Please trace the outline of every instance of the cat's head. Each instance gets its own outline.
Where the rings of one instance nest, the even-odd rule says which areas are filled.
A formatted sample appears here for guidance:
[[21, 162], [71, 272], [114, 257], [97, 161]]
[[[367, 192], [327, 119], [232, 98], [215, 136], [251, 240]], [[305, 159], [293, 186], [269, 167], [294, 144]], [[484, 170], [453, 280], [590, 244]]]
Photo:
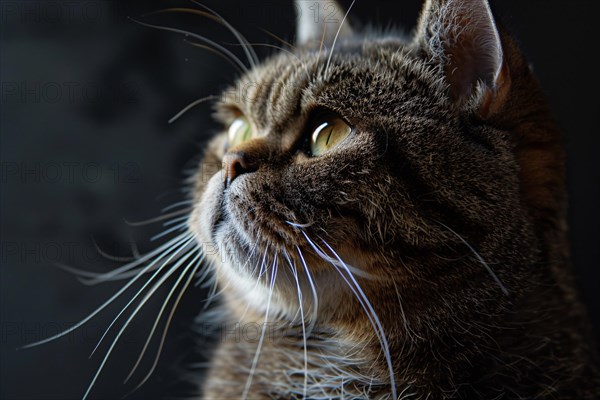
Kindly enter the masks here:
[[[541, 236], [562, 229], [562, 160], [556, 137], [535, 80], [512, 40], [497, 26], [486, 0], [428, 0], [412, 38], [392, 32], [356, 32], [341, 8], [331, 1], [297, 3], [299, 13], [297, 42], [245, 73], [217, 104], [217, 114], [225, 129], [210, 144], [197, 179], [196, 200], [190, 227], [209, 251], [222, 287], [255, 310], [263, 313], [268, 304], [281, 318], [298, 320], [300, 298], [305, 316], [340, 324], [368, 324], [367, 299], [391, 332], [410, 319], [411, 327], [437, 327], [478, 313], [490, 315], [524, 291], [532, 262], [543, 262]], [[314, 3], [322, 12], [315, 15]]]

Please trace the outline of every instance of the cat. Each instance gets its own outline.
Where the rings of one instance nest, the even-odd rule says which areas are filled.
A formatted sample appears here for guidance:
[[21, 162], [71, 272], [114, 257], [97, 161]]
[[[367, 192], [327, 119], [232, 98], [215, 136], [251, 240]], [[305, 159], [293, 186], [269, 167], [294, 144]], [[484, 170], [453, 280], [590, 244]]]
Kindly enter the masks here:
[[[355, 31], [346, 11], [333, 1], [297, 1], [298, 21], [296, 42], [263, 62], [256, 62], [218, 101], [216, 115], [225, 127], [210, 143], [197, 174], [189, 230], [206, 251], [222, 298], [221, 322], [227, 333], [215, 348], [208, 374], [200, 386], [205, 399], [230, 398], [271, 399], [589, 399], [600, 398], [600, 380], [585, 311], [579, 301], [569, 263], [563, 152], [558, 131], [533, 72], [511, 36], [496, 22], [487, 0], [426, 0], [414, 36], [408, 37], [392, 31]], [[251, 327], [258, 335], [246, 334]]]
[[[214, 335], [209, 367], [205, 374], [191, 374], [202, 399], [589, 399], [600, 399], [600, 372], [585, 309], [579, 301], [569, 259], [566, 218], [565, 163], [559, 132], [530, 66], [507, 31], [496, 22], [487, 0], [426, 0], [416, 30], [410, 38], [392, 30], [357, 31], [347, 17], [349, 13], [332, 0], [296, 0], [298, 19], [296, 41], [261, 63], [246, 39], [219, 15], [204, 5], [192, 12], [221, 23], [237, 37], [248, 59], [249, 67], [222, 46], [206, 38], [174, 28], [140, 24], [182, 34], [230, 60], [243, 74], [217, 101], [215, 115], [225, 128], [210, 142], [191, 182], [193, 198], [169, 207], [169, 213], [148, 222], [169, 220], [159, 238], [176, 231], [180, 233], [153, 251], [107, 273], [96, 273], [62, 266], [90, 284], [125, 279], [127, 283], [87, 317], [61, 333], [22, 347], [27, 348], [54, 341], [81, 327], [131, 290], [136, 290], [105, 331], [93, 352], [97, 351], [118, 322], [120, 326], [82, 399], [88, 398], [98, 378], [131, 321], [168, 280], [176, 275], [126, 382], [136, 375], [155, 337], [159, 348], [138, 389], [154, 372], [174, 311], [193, 279], [213, 287], [208, 300], [221, 302], [203, 315], [198, 330]], [[172, 121], [200, 102], [216, 99], [212, 96], [196, 101], [175, 116]]]

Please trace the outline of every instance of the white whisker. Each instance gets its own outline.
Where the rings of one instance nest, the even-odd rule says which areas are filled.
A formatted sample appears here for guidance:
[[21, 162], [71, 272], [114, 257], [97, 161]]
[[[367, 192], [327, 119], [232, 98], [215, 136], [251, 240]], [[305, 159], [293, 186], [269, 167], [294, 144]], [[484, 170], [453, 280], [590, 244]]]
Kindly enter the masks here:
[[218, 99], [218, 97], [213, 95], [211, 95], [196, 100], [189, 104], [180, 111], [178, 113], [168, 120], [168, 123], [171, 124], [177, 120], [187, 112], [198, 105], [207, 101], [212, 100]]
[[312, 295], [313, 299], [312, 310], [312, 317], [309, 324], [309, 332], [312, 332], [317, 321], [318, 309], [319, 306], [318, 295], [314, 281], [312, 277], [309, 269], [306, 264], [306, 262], [299, 246], [296, 246], [297, 251], [299, 256], [308, 281], [311, 288]]
[[242, 395], [242, 399], [246, 400], [251, 386], [253, 377], [255, 373], [262, 347], [268, 322], [268, 320], [271, 303], [277, 272], [278, 265], [277, 264], [277, 258], [275, 258], [272, 269], [270, 287], [265, 314], [265, 318], [262, 327], [258, 345], [257, 350], [253, 359], [249, 375]]
[[450, 232], [454, 234], [475, 256], [479, 262], [483, 265], [505, 295], [508, 296], [510, 291], [506, 288], [496, 274], [494, 272], [489, 265], [482, 257], [462, 236], [452, 229], [446, 225], [439, 221], [434, 221], [436, 222], [445, 228]]
[[[160, 279], [150, 290], [139, 303], [119, 331], [105, 355], [98, 369], [82, 399], [85, 400], [89, 394], [97, 379], [104, 367], [112, 352], [124, 332], [143, 306], [162, 285], [191, 254], [189, 253], [180, 260], [168, 271]], [[173, 257], [173, 256], [163, 264], [163, 265], [168, 264]], [[190, 241], [195, 239], [191, 238]]]
[[[388, 342], [382, 325], [373, 307], [362, 289], [354, 277], [351, 271], [347, 268], [345, 264], [336, 252], [331, 247], [330, 245], [321, 238], [321, 240], [325, 245], [335, 256], [346, 270], [352, 282], [369, 310], [377, 328], [376, 330], [374, 325], [374, 332], [378, 335], [387, 364], [390, 376], [390, 380], [392, 392], [392, 397], [393, 399], [397, 398], [396, 393], [396, 387], [393, 366]], [[367, 311], [367, 317], [369, 314]]]
[[[206, 50], [222, 58], [235, 68], [237, 72], [241, 75], [245, 72], [235, 63], [229, 58], [225, 55], [213, 48], [209, 46], [199, 43], [185, 39], [184, 38], [184, 42], [189, 44], [195, 47]], [[171, 123], [175, 121], [175, 119], [170, 120], [170, 124]]]
[[163, 213], [173, 209], [181, 206], [186, 205], [190, 206], [186, 209], [182, 211], [187, 212], [189, 212], [191, 206], [195, 202], [192, 200], [185, 200], [183, 201], [177, 202], [168, 206], [164, 207], [161, 211], [161, 213]]
[[94, 279], [82, 280], [82, 283], [89, 285], [93, 285], [114, 280], [121, 280], [138, 274], [139, 270], [133, 270], [137, 267], [149, 273], [152, 270], [141, 266], [163, 252], [168, 251], [187, 239], [189, 238], [190, 234], [188, 233], [183, 233], [149, 253], [128, 264], [104, 273], [95, 273], [72, 269], [73, 272], [78, 271], [83, 276], [89, 277]]
[[[359, 302], [371, 324], [376, 335], [380, 343], [388, 368], [393, 399], [397, 398], [396, 393], [396, 388], [394, 372], [388, 342], [382, 325], [373, 307], [353, 275], [351, 271], [333, 249], [321, 238], [320, 238], [324, 245], [332, 252], [339, 262], [339, 263], [348, 275], [350, 280], [346, 277], [335, 263], [330, 263], [336, 270], [351, 290]], [[305, 238], [318, 255], [326, 254], [312, 241], [304, 231], [301, 231]], [[324, 258], [325, 262], [328, 259]]]
[[154, 371], [158, 363], [159, 358], [163, 348], [167, 333], [173, 317], [175, 311], [183, 295], [189, 286], [190, 282], [192, 281], [193, 277], [203, 261], [201, 258], [189, 274], [187, 279], [179, 293], [172, 307], [165, 326], [157, 352], [155, 359], [151, 368], [146, 375], [142, 380], [133, 390], [134, 391], [138, 389], [147, 381]]
[[[348, 268], [353, 274], [362, 278], [372, 280], [380, 280], [381, 277], [371, 274], [358, 268], [354, 267], [350, 265], [345, 264], [344, 268]], [[342, 266], [339, 261], [331, 257], [327, 254], [321, 250], [319, 250], [319, 255], [326, 261], [333, 264], [338, 264], [338, 266]], [[286, 221], [289, 225], [296, 227], [301, 233], [305, 234], [302, 229], [303, 224], [297, 224], [287, 221]], [[313, 224], [304, 224], [310, 226]]]
[[[193, 269], [193, 272], [189, 276], [184, 286], [184, 290], [189, 285], [189, 281], [193, 278], [193, 275], [202, 261], [202, 253], [198, 251], [198, 253], [183, 270], [166, 297], [159, 311], [141, 352], [137, 360], [132, 369], [124, 381], [124, 383], [127, 383], [137, 369], [150, 343], [155, 331], [164, 312], [170, 300], [180, 283], [190, 270]], [[179, 299], [183, 293], [181, 291], [177, 298]], [[173, 306], [171, 313], [172, 315], [174, 308]]]
[[166, 219], [184, 214], [189, 214], [190, 210], [189, 209], [185, 209], [162, 215], [157, 217], [141, 221], [130, 221], [125, 219], [124, 222], [128, 225], [134, 227], [143, 226], [162, 221]]
[[222, 24], [227, 27], [230, 31], [238, 40], [242, 46], [248, 60], [253, 68], [258, 64], [259, 60], [257, 55], [254, 50], [250, 44], [242, 34], [237, 30], [226, 20], [219, 14], [210, 8], [203, 4], [197, 1], [193, 0], [191, 1], [210, 12], [219, 19]]
[[303, 224], [299, 223], [295, 223], [290, 221], [284, 221], [288, 224], [294, 227], [299, 228], [306, 228], [311, 226], [315, 223], [307, 223]]
[[175, 28], [157, 25], [145, 23], [131, 18], [129, 18], [133, 21], [143, 26], [156, 29], [161, 30], [177, 33], [181, 34], [187, 37], [192, 37], [210, 45], [222, 52], [232, 59], [243, 71], [248, 71], [247, 66], [238, 59], [235, 55], [225, 48], [217, 43], [200, 35], [190, 32]]
[[307, 82], [311, 82], [311, 79], [308, 71], [309, 71], [304, 62], [294, 53], [290, 51], [279, 46], [274, 45], [266, 43], [250, 43], [251, 45], [256, 46], [261, 46], [265, 47], [274, 48], [282, 52], [284, 52], [293, 57], [298, 61], [303, 68], [306, 74], [307, 78]]
[[92, 234], [91, 240], [93, 244], [96, 251], [103, 257], [111, 261], [120, 262], [130, 262], [135, 260], [136, 259], [135, 255], [133, 256], [122, 257], [109, 254], [103, 250], [100, 246], [96, 241]]
[[[268, 252], [268, 245], [263, 254], [263, 256], [261, 262], [260, 268], [256, 268], [260, 271], [263, 271], [266, 267], [266, 259]], [[244, 310], [239, 319], [240, 324], [243, 320], [250, 307], [250, 303], [247, 303], [245, 310]], [[256, 291], [257, 288], [260, 283], [260, 279], [257, 279], [261, 276], [263, 276], [259, 273], [258, 275], [252, 291]], [[252, 258], [250, 255], [244, 265], [248, 264], [248, 260]], [[255, 248], [257, 247], [256, 245]]]
[[185, 216], [177, 218], [172, 219], [164, 223], [163, 224], [164, 227], [168, 226], [180, 221], [187, 220], [189, 219], [189, 215], [185, 215]]
[[351, 4], [345, 14], [339, 26], [333, 41], [332, 45], [325, 68], [324, 75], [327, 76], [329, 67], [338, 37], [345, 22], [356, 0], [353, 0]]
[[177, 230], [186, 229], [187, 225], [187, 222], [185, 222], [168, 229], [150, 238], [151, 242], [156, 240], [167, 235], [172, 232]]
[[304, 400], [307, 396], [308, 380], [308, 362], [307, 339], [307, 335], [306, 331], [304, 311], [302, 291], [300, 286], [297, 269], [295, 265], [291, 260], [286, 251], [283, 255], [285, 256], [292, 270], [296, 285], [300, 312], [302, 329], [303, 339], [304, 363], [304, 372], [303, 395]]
[[[94, 317], [119, 297], [148, 270], [156, 263], [154, 262], [147, 266], [144, 270], [126, 284], [110, 298], [85, 318], [71, 327], [57, 334], [45, 339], [20, 347], [19, 349], [25, 349], [33, 347], [53, 341], [70, 333], [82, 326]], [[185, 234], [178, 238], [180, 242], [189, 238], [190, 234]], [[164, 257], [164, 254], [159, 257], [158, 261]], [[168, 250], [165, 254], [169, 254], [172, 250]], [[155, 256], [157, 254], [153, 252]]]
[[183, 252], [187, 252], [187, 254], [181, 258], [175, 266], [171, 268], [171, 272], [176, 268], [191, 255], [192, 251], [188, 251], [187, 246], [192, 242], [193, 238], [190, 238], [187, 242], [183, 243], [175, 252], [172, 252], [171, 256], [157, 268], [155, 272], [144, 284], [137, 292], [121, 310], [109, 325], [100, 339], [91, 353], [89, 357], [91, 358], [93, 356], [105, 337], [109, 332], [112, 327], [120, 317], [138, 297], [143, 291], [158, 275], [163, 269], [167, 265], [176, 257]]

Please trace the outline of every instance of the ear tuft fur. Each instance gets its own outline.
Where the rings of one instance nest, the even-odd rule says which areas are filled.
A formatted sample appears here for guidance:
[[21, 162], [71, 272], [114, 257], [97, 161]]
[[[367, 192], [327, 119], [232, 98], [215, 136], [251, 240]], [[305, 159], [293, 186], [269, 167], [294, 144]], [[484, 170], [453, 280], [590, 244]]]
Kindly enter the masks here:
[[480, 84], [483, 84], [484, 95], [488, 97], [501, 89], [501, 86], [507, 84], [506, 68], [501, 40], [496, 24], [487, 0], [427, 0], [424, 7], [420, 20], [417, 33], [417, 39], [424, 50], [432, 57], [443, 64], [447, 82], [450, 87], [450, 94], [455, 100], [460, 101], [472, 96]]

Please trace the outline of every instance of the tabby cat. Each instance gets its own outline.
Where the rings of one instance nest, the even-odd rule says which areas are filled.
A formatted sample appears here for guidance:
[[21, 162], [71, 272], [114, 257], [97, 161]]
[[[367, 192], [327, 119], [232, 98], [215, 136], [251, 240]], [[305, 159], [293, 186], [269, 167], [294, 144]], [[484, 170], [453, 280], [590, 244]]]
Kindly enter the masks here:
[[[331, 1], [297, 1], [298, 27], [296, 43], [250, 69], [220, 99], [216, 115], [227, 128], [211, 142], [196, 180], [194, 209], [188, 226], [202, 244], [217, 249], [210, 256], [225, 309], [221, 316], [228, 330], [213, 354], [211, 368], [202, 386], [204, 398], [309, 399], [600, 399], [600, 386], [585, 314], [573, 284], [566, 237], [564, 158], [555, 124], [530, 67], [508, 33], [496, 23], [486, 0], [427, 0], [413, 38], [390, 31], [355, 32], [347, 19], [347, 12]], [[255, 327], [259, 335], [247, 335], [248, 327]]]

